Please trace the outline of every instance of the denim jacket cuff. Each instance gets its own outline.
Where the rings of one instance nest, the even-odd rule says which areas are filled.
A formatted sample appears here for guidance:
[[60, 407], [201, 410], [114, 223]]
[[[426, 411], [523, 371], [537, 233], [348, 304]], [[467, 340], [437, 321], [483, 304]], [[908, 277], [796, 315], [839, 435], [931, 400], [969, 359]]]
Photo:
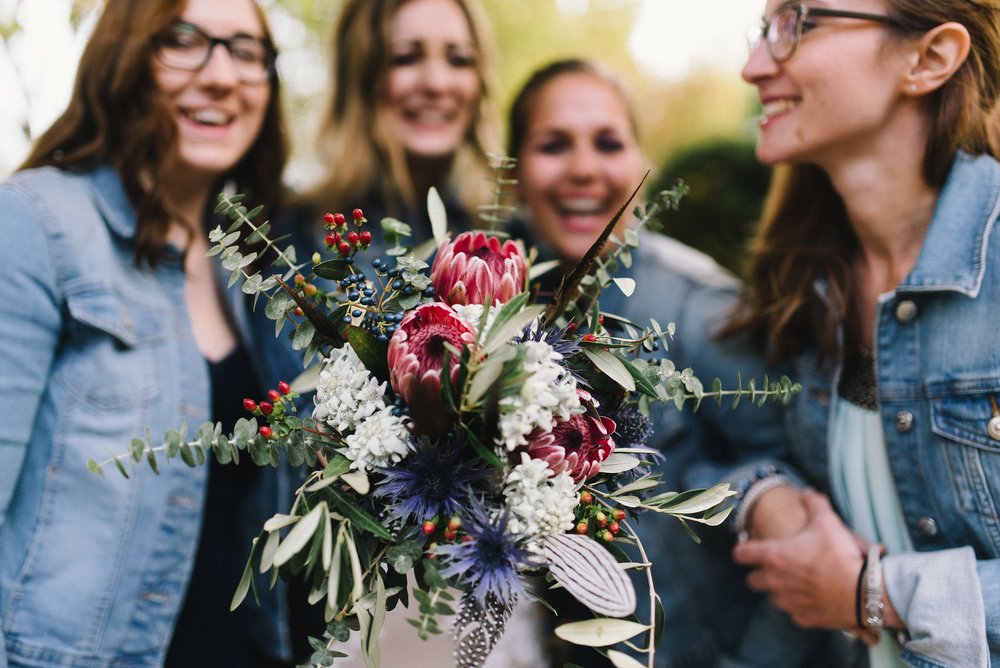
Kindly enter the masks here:
[[986, 635], [985, 612], [975, 554], [970, 546], [924, 553], [913, 552], [886, 556], [883, 561], [885, 588], [891, 602], [906, 626], [906, 636], [902, 658], [912, 665], [927, 666], [989, 666], [989, 652]]

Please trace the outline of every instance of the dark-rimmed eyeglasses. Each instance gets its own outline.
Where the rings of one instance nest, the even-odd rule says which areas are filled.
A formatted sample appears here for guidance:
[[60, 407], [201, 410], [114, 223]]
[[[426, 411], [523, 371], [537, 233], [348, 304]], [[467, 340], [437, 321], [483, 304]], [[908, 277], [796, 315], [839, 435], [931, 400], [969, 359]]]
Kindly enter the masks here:
[[261, 84], [269, 82], [274, 77], [276, 52], [268, 40], [245, 34], [238, 34], [228, 38], [222, 38], [210, 35], [194, 24], [179, 20], [156, 38], [156, 57], [166, 67], [186, 71], [200, 71], [208, 62], [216, 46], [221, 45], [228, 51], [240, 82], [248, 84]]
[[844, 18], [878, 22], [896, 28], [903, 28], [902, 24], [892, 17], [885, 15], [820, 8], [799, 4], [780, 8], [759, 26], [752, 27], [748, 32], [748, 47], [752, 53], [763, 40], [766, 44], [769, 54], [774, 61], [780, 63], [788, 60], [795, 52], [799, 44], [804, 28], [814, 27], [809, 21], [810, 17], [825, 17]]

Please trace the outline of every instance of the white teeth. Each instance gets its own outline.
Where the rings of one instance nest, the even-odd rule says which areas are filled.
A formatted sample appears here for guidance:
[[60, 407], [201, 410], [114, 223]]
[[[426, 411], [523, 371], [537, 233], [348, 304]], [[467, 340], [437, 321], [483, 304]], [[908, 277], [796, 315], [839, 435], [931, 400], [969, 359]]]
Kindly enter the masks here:
[[217, 109], [205, 108], [192, 112], [188, 113], [189, 117], [201, 124], [217, 126], [227, 124], [230, 120], [230, 116]]
[[603, 201], [595, 198], [574, 198], [570, 199], [563, 199], [559, 200], [559, 207], [566, 213], [582, 215], [600, 213], [603, 209]]
[[444, 112], [429, 110], [417, 112], [412, 112], [411, 116], [416, 122], [428, 124], [436, 124], [450, 122], [450, 115]]
[[772, 116], [789, 110], [799, 105], [798, 102], [790, 99], [785, 98], [783, 99], [773, 100], [762, 105], [763, 116]]

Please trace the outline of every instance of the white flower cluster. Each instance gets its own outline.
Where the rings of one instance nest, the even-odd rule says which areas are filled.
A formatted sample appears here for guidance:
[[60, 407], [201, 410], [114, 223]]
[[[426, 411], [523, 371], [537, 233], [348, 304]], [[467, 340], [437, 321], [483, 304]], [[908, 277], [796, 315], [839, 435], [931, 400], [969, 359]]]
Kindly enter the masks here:
[[483, 331], [479, 333], [479, 324], [482, 318], [484, 308], [483, 304], [456, 305], [452, 305], [452, 309], [462, 318], [471, 325], [473, 329], [477, 331], [481, 340], [485, 338], [486, 335], [492, 326], [500, 306], [498, 301], [495, 305], [490, 307]]
[[554, 475], [543, 460], [531, 459], [527, 453], [521, 453], [521, 464], [514, 467], [507, 478], [504, 490], [505, 504], [511, 512], [509, 527], [511, 532], [523, 535], [532, 540], [571, 530], [575, 522], [574, 510], [578, 504], [577, 487], [567, 471]]
[[348, 448], [346, 455], [352, 462], [351, 469], [369, 470], [373, 468], [384, 467], [397, 463], [407, 456], [409, 452], [408, 432], [403, 418], [393, 415], [391, 407], [385, 407], [358, 424], [355, 432], [345, 438]]
[[574, 378], [559, 362], [563, 357], [544, 341], [525, 341], [517, 344], [520, 349], [524, 350], [523, 367], [526, 376], [519, 394], [501, 399], [499, 425], [500, 433], [497, 443], [510, 451], [527, 444], [526, 436], [538, 427], [548, 430], [552, 427], [555, 418], [568, 419], [571, 415], [582, 411]]
[[386, 383], [380, 383], [370, 373], [349, 344], [333, 351], [325, 360], [317, 388], [313, 418], [346, 435], [348, 450], [346, 455], [352, 462], [352, 468], [366, 470], [399, 462], [408, 452], [408, 431], [403, 419], [392, 414], [384, 399]]
[[321, 372], [314, 402], [316, 407], [312, 415], [314, 419], [324, 422], [332, 428], [342, 433], [346, 433], [355, 429], [359, 423], [385, 407], [384, 395], [387, 383], [379, 383], [370, 373], [348, 343], [331, 353], [330, 357], [324, 360], [324, 367]]

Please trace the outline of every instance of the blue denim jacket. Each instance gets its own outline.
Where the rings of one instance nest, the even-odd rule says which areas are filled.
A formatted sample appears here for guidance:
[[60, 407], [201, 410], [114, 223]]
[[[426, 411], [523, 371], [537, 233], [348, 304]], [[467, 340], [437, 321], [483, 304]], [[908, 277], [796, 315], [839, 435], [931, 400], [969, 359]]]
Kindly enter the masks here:
[[[1000, 429], [989, 429], [1000, 401], [1000, 229], [1000, 165], [993, 158], [958, 155], [943, 189], [919, 257], [913, 269], [895, 291], [882, 295], [878, 303], [875, 340], [879, 407], [887, 451], [914, 553], [886, 555], [884, 564], [886, 590], [909, 630], [902, 659], [917, 667], [1000, 665]], [[840, 367], [838, 359], [818, 365], [815, 350], [807, 350], [794, 361], [793, 376], [804, 388], [786, 415], [795, 469], [782, 466], [823, 491], [829, 492], [827, 442]], [[724, 474], [732, 480], [744, 476], [746, 469]]]
[[[696, 544], [676, 519], [647, 512], [640, 517], [637, 529], [653, 567], [654, 583], [664, 607], [663, 636], [656, 653], [656, 666], [819, 666], [831, 655], [832, 634], [802, 631], [794, 626], [788, 617], [771, 607], [764, 597], [751, 593], [743, 584], [745, 572], [734, 567], [729, 556], [733, 539], [724, 528], [693, 527], [704, 542]], [[674, 321], [677, 331], [665, 354], [680, 369], [690, 367], [709, 390], [713, 379], [718, 377], [726, 389], [735, 389], [740, 375], [744, 386], [753, 377], [760, 388], [764, 375], [775, 381], [780, 372], [765, 365], [760, 354], [744, 339], [717, 340], [715, 335], [735, 305], [741, 285], [706, 255], [662, 235], [643, 233], [631, 267], [618, 274], [636, 279], [637, 289], [628, 299], [613, 285], [601, 295], [601, 310], [625, 316], [641, 325], [653, 317], [663, 326]], [[759, 407], [744, 399], [735, 410], [728, 400], [719, 405], [707, 399], [696, 409], [691, 402], [679, 411], [672, 405], [659, 407], [654, 414], [654, 441], [665, 457], [660, 469], [665, 489], [676, 490], [714, 485], [714, 467], [724, 467], [740, 458], [743, 448], [771, 448], [784, 441], [783, 408], [777, 401]], [[640, 602], [642, 619], [646, 619], [647, 604]], [[641, 577], [636, 579], [640, 593], [646, 586]]]
[[[87, 472], [86, 461], [124, 452], [131, 439], [149, 430], [154, 439], [185, 421], [194, 428], [211, 416], [207, 367], [194, 340], [187, 312], [180, 252], [168, 248], [157, 270], [137, 269], [133, 256], [136, 216], [114, 171], [106, 167], [76, 174], [48, 167], [16, 173], [0, 186], [0, 260], [5, 276], [0, 283], [0, 373], [6, 382], [5, 427], [0, 435], [0, 666], [160, 666], [188, 581], [197, 543], [208, 467], [189, 468], [180, 463], [162, 464], [159, 476], [141, 465], [126, 479], [113, 471], [102, 478]], [[287, 641], [273, 628], [259, 630], [280, 655], [287, 653]], [[231, 303], [236, 322], [243, 322], [240, 298]], [[238, 571], [246, 555], [234, 555], [234, 568]], [[261, 500], [277, 511], [279, 499]]]

